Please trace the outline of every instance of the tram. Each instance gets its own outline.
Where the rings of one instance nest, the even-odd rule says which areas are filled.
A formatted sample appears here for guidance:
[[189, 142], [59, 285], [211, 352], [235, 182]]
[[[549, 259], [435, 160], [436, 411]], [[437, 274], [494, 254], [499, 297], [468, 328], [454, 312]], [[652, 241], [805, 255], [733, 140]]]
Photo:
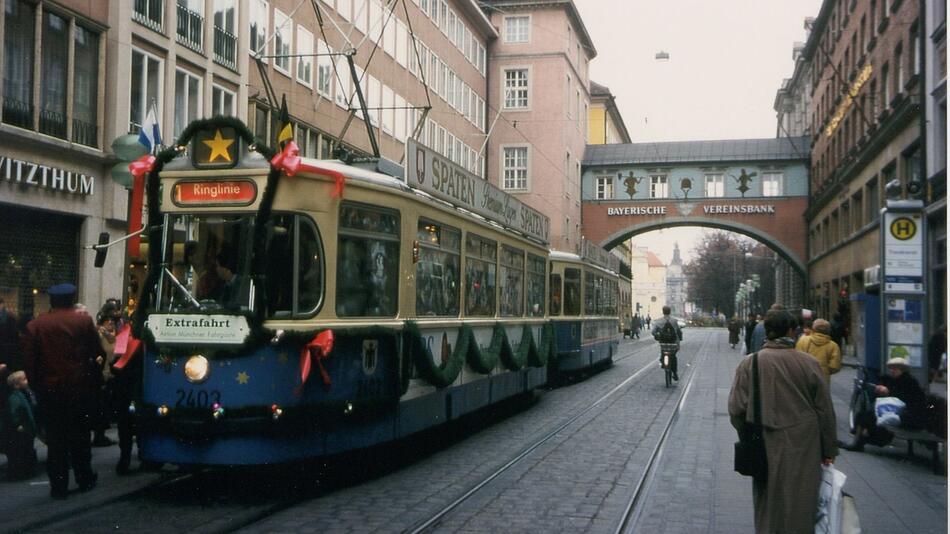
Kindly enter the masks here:
[[582, 244], [582, 255], [554, 251], [550, 252], [552, 297], [550, 319], [554, 327], [556, 339], [556, 351], [554, 359], [549, 364], [549, 376], [552, 382], [581, 371], [609, 366], [618, 348], [622, 333], [620, 321], [622, 314], [620, 303], [619, 276], [619, 260], [586, 240]]
[[219, 116], [191, 123], [180, 136], [179, 145], [133, 163], [129, 168], [146, 183], [148, 271], [131, 331], [144, 344], [141, 395], [130, 407], [138, 422], [141, 455], [145, 461], [211, 465], [267, 464], [323, 456], [398, 439], [537, 388], [546, 382], [548, 361], [570, 370], [610, 359], [617, 345], [617, 276], [605, 263], [548, 250], [548, 218], [412, 140], [408, 141], [406, 174], [379, 172], [380, 162], [301, 159], [292, 141], [279, 152], [261, 145], [239, 120]]

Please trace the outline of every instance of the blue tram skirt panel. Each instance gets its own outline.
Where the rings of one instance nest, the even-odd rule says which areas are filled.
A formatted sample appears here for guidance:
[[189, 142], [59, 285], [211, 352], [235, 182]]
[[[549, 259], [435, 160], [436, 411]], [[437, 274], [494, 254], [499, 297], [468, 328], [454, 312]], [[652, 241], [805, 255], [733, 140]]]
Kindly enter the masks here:
[[610, 361], [618, 349], [620, 336], [616, 319], [607, 318], [603, 319], [590, 319], [555, 321], [555, 327], [557, 343], [557, 359], [555, 367], [557, 371], [563, 373], [583, 370]]

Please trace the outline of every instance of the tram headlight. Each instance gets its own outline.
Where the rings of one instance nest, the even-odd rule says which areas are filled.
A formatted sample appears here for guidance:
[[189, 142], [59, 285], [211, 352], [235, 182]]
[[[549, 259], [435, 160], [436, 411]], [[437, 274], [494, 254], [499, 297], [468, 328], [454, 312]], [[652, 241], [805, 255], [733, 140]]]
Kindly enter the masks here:
[[200, 354], [189, 357], [184, 367], [184, 373], [188, 381], [195, 383], [200, 383], [206, 380], [209, 375], [211, 367], [207, 358]]

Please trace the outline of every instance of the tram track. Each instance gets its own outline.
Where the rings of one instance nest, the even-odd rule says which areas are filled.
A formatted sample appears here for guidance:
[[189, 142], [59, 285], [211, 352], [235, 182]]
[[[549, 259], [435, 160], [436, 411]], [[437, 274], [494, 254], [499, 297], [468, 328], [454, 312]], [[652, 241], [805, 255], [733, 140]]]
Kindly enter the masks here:
[[[551, 441], [576, 422], [617, 395], [626, 391], [645, 373], [658, 367], [658, 361], [651, 357], [648, 361], [607, 392], [568, 418], [524, 448], [506, 463], [472, 486], [464, 493], [426, 519], [419, 522], [401, 532], [415, 534], [435, 531], [442, 525], [442, 521], [494, 481], [511, 470], [538, 449]], [[664, 423], [662, 434], [652, 451], [648, 463], [636, 485], [618, 525], [617, 532], [624, 532], [627, 525], [632, 524], [629, 519], [638, 517], [641, 500], [649, 483], [649, 477], [662, 455], [663, 447], [670, 430], [691, 387], [696, 365], [691, 365], [686, 377], [686, 386], [677, 388], [681, 392], [669, 417]], [[658, 350], [656, 345], [652, 343], [639, 348], [614, 361], [617, 363], [648, 350]], [[706, 352], [711, 336], [706, 335], [697, 357], [702, 357]], [[681, 372], [686, 366], [681, 359]]]

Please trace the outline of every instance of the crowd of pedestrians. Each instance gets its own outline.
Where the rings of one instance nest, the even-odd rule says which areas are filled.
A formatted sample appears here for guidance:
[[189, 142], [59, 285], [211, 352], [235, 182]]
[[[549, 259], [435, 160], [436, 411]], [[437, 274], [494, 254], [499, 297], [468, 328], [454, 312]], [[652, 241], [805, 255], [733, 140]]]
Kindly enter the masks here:
[[136, 368], [116, 369], [116, 341], [127, 322], [119, 299], [108, 299], [93, 318], [82, 304], [76, 303], [77, 288], [69, 283], [53, 286], [47, 290], [51, 310], [31, 320], [17, 319], [0, 298], [0, 388], [5, 388], [0, 394], [0, 449], [7, 457], [7, 479], [20, 480], [35, 476], [37, 467], [36, 439], [42, 440], [47, 448], [46, 469], [50, 484], [50, 496], [55, 499], [67, 499], [71, 472], [80, 491], [89, 491], [97, 485], [98, 475], [91, 467], [92, 447], [106, 447], [116, 445], [105, 433], [114, 421], [119, 424], [120, 460], [116, 468], [119, 474], [129, 473], [134, 430], [128, 415], [129, 402], [135, 393]]

